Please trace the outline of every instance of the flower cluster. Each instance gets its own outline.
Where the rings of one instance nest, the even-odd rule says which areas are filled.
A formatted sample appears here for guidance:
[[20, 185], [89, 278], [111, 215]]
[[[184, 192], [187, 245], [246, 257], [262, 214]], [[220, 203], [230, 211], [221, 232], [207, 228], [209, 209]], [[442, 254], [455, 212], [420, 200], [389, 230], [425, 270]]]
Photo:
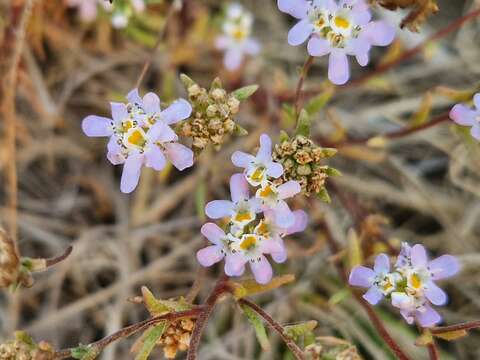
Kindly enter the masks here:
[[98, 6], [105, 10], [110, 16], [112, 24], [115, 28], [123, 28], [127, 26], [130, 17], [135, 13], [142, 13], [145, 9], [145, 0], [115, 0], [113, 3], [105, 0], [66, 0], [67, 5], [78, 8], [80, 17], [84, 21], [92, 21], [97, 17], [98, 11]]
[[308, 53], [312, 56], [323, 56], [329, 54], [329, 62], [328, 77], [332, 83], [339, 85], [345, 84], [350, 76], [349, 65], [347, 55], [355, 56], [358, 63], [362, 66], [366, 66], [369, 61], [369, 53], [372, 46], [387, 46], [393, 41], [395, 29], [383, 21], [371, 21], [371, 14], [367, 4], [364, 0], [278, 0], [278, 5], [280, 10], [300, 20], [290, 31], [288, 35], [288, 41], [290, 45], [297, 46], [308, 40]]
[[209, 90], [201, 87], [186, 75], [182, 75], [181, 78], [187, 90], [189, 100], [193, 107], [192, 116], [186, 121], [179, 126], [178, 130], [181, 135], [192, 138], [192, 147], [195, 152], [199, 153], [211, 143], [217, 150], [226, 140], [230, 135], [234, 134], [241, 135], [247, 132], [234, 122], [234, 117], [239, 111], [240, 101], [232, 94], [227, 93], [218, 78], [213, 81]]
[[462, 104], [458, 104], [453, 107], [450, 113], [450, 117], [453, 121], [459, 125], [463, 126], [467, 126], [471, 127], [471, 136], [480, 141], [480, 93], [474, 96], [474, 110]]
[[284, 172], [282, 177], [275, 181], [278, 184], [287, 182], [293, 180], [297, 181], [301, 187], [302, 194], [308, 196], [312, 194], [324, 194], [328, 196], [325, 187], [325, 182], [329, 175], [338, 175], [338, 171], [322, 163], [324, 159], [334, 156], [338, 150], [331, 148], [323, 148], [318, 146], [310, 139], [302, 135], [298, 135], [291, 139], [286, 138], [276, 145], [273, 154], [273, 159], [283, 165]]
[[[287, 259], [287, 253], [283, 240], [284, 236], [305, 230], [307, 222], [307, 215], [303, 210], [291, 211], [285, 200], [301, 192], [301, 186], [293, 180], [276, 187], [272, 180], [283, 175], [283, 169], [281, 165], [273, 161], [271, 153], [272, 147], [270, 138], [265, 134], [260, 137], [260, 147], [256, 156], [241, 152], [235, 152], [232, 156], [232, 161], [236, 166], [244, 168], [244, 172], [232, 176], [230, 180], [231, 201], [225, 200], [217, 200], [209, 202], [205, 209], [207, 216], [212, 219], [228, 218], [229, 220], [225, 230], [213, 223], [204, 224], [200, 232], [213, 244], [197, 252], [197, 258], [201, 265], [207, 267], [225, 259], [225, 273], [229, 276], [241, 276], [244, 272], [245, 266], [248, 262], [256, 280], [260, 284], [268, 283], [272, 277], [272, 268], [265, 255], [270, 255], [275, 262], [280, 263]], [[249, 184], [257, 189], [254, 197], [250, 197]]]
[[0, 344], [0, 360], [51, 360], [55, 359], [55, 352], [51, 345], [45, 342], [35, 343], [32, 338], [23, 332], [17, 332], [15, 335], [16, 340], [9, 341], [3, 344]]
[[375, 306], [382, 298], [386, 297], [390, 299], [393, 306], [398, 308], [401, 314], [410, 325], [416, 321], [421, 327], [431, 327], [441, 322], [441, 316], [432, 308], [432, 304], [438, 306], [445, 305], [447, 301], [447, 294], [436, 285], [435, 281], [444, 279], [453, 276], [458, 272], [460, 267], [457, 259], [450, 255], [443, 255], [429, 262], [424, 246], [418, 244], [411, 247], [407, 243], [403, 243], [402, 248], [392, 272], [390, 268], [390, 261], [387, 255], [381, 254], [376, 257], [373, 270], [363, 266], [358, 266], [352, 269], [349, 279], [349, 284], [369, 289], [362, 297]]
[[123, 171], [121, 181], [121, 191], [125, 193], [131, 193], [137, 186], [143, 165], [159, 171], [165, 167], [167, 159], [180, 171], [193, 165], [193, 152], [185, 146], [178, 143], [178, 137], [169, 126], [189, 117], [192, 111], [191, 105], [185, 99], [179, 99], [165, 109], [161, 110], [159, 97], [153, 93], [147, 93], [142, 99], [139, 95], [138, 90], [134, 89], [127, 96], [128, 103], [111, 102], [111, 108], [112, 118], [91, 115], [82, 120], [82, 128], [85, 134], [92, 137], [109, 137], [107, 158], [114, 165], [123, 164]]
[[261, 48], [260, 43], [255, 39], [251, 37], [253, 18], [252, 14], [244, 9], [239, 3], [233, 3], [228, 6], [222, 28], [223, 34], [217, 37], [215, 45], [220, 50], [225, 51], [224, 64], [227, 69], [231, 71], [238, 69], [241, 65], [245, 55], [249, 55], [253, 56], [258, 54]]

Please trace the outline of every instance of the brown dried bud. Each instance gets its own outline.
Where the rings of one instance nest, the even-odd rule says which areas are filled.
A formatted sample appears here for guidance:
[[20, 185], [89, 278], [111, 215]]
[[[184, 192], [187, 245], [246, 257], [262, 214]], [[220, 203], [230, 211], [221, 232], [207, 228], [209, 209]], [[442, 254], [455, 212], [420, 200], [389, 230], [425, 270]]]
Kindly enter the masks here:
[[196, 153], [200, 152], [210, 144], [218, 149], [234, 132], [237, 136], [237, 126], [233, 117], [239, 110], [240, 101], [231, 94], [228, 94], [223, 88], [219, 79], [215, 79], [212, 83], [210, 90], [201, 87], [190, 79], [183, 76], [183, 80], [187, 87], [190, 102], [193, 108], [192, 117], [181, 124], [177, 128], [178, 133], [183, 136], [192, 138], [192, 148]]
[[419, 26], [423, 24], [429, 16], [435, 13], [439, 10], [436, 0], [368, 0], [372, 4], [377, 4], [387, 9], [391, 10], [404, 9], [408, 8], [411, 9], [410, 13], [402, 20], [401, 24], [401, 28], [406, 27], [411, 31], [418, 32]]
[[51, 345], [43, 341], [36, 345], [31, 338], [26, 334], [22, 332], [16, 332], [16, 339], [0, 345], [0, 360], [53, 360], [55, 356], [55, 351]]
[[318, 146], [310, 139], [304, 136], [298, 135], [291, 139], [285, 140], [275, 146], [273, 153], [273, 159], [283, 165], [284, 171], [283, 177], [279, 179], [274, 183], [279, 184], [292, 180], [298, 181], [301, 186], [303, 195], [309, 196], [312, 194], [320, 194], [325, 191], [325, 183], [329, 174], [336, 172], [334, 169], [322, 164], [323, 160], [334, 155], [335, 150], [322, 148]]
[[159, 340], [157, 344], [163, 347], [164, 353], [165, 358], [170, 359], [174, 359], [178, 351], [184, 351], [188, 350], [190, 343], [191, 336], [195, 323], [193, 319], [180, 319], [169, 324], [168, 328]]
[[20, 264], [20, 260], [15, 248], [15, 246], [12, 240], [4, 230], [0, 228], [0, 288], [4, 288], [16, 283], [19, 277]]

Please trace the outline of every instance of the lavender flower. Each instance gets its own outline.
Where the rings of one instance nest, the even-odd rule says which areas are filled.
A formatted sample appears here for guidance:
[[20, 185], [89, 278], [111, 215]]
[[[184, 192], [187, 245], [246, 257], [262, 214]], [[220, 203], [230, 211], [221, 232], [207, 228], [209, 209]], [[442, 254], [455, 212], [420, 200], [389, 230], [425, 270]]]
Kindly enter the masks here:
[[236, 3], [230, 5], [227, 9], [226, 18], [223, 25], [223, 34], [217, 37], [215, 45], [220, 50], [225, 51], [224, 64], [228, 70], [233, 71], [239, 68], [243, 60], [245, 55], [256, 56], [260, 51], [261, 47], [259, 42], [251, 36], [253, 21], [252, 13], [247, 12], [240, 4]]
[[[291, 197], [300, 191], [300, 185], [294, 181], [289, 182], [277, 187], [269, 182], [257, 191], [257, 197], [250, 197], [248, 178], [244, 173], [233, 175], [230, 180], [231, 201], [225, 200], [215, 200], [206, 204], [205, 211], [207, 216], [213, 219], [228, 217], [229, 221], [224, 230], [212, 223], [205, 224], [202, 228], [202, 232], [213, 244], [197, 252], [197, 258], [201, 265], [207, 267], [225, 259], [224, 272], [229, 276], [240, 276], [244, 273], [247, 262], [248, 263], [257, 282], [263, 284], [268, 283], [273, 275], [273, 270], [266, 256], [271, 256], [274, 261], [280, 263], [287, 260], [287, 252], [283, 240], [284, 236], [305, 230], [307, 222], [307, 214], [301, 210], [292, 212], [284, 199]], [[267, 148], [271, 150], [270, 138], [264, 134], [263, 141], [264, 145], [268, 141]], [[245, 153], [239, 157], [245, 156], [255, 158]], [[264, 164], [265, 168], [269, 166]]]
[[395, 273], [390, 273], [390, 264], [388, 256], [384, 254], [380, 254], [375, 258], [374, 270], [363, 266], [357, 266], [352, 269], [349, 279], [349, 283], [354, 286], [368, 288], [367, 293], [363, 295], [363, 298], [373, 305], [376, 305], [385, 296], [389, 294], [396, 289], [396, 284], [399, 280], [400, 276]]
[[278, 6], [280, 10], [300, 20], [290, 31], [288, 35], [288, 41], [290, 45], [297, 46], [308, 40], [307, 50], [311, 56], [323, 56], [329, 54], [329, 62], [328, 77], [334, 84], [341, 85], [346, 83], [350, 76], [349, 65], [347, 55], [355, 56], [360, 66], [366, 66], [369, 61], [369, 52], [372, 46], [388, 46], [394, 39], [394, 28], [382, 21], [371, 21], [371, 14], [364, 0], [278, 0]]
[[107, 147], [107, 158], [114, 165], [124, 164], [121, 182], [121, 192], [130, 193], [135, 189], [138, 183], [143, 164], [158, 171], [164, 168], [168, 159], [177, 169], [181, 170], [193, 166], [193, 152], [188, 148], [178, 143], [178, 137], [169, 125], [176, 123], [189, 117], [191, 112], [191, 105], [183, 99], [178, 100], [162, 111], [160, 107], [160, 99], [153, 93], [148, 93], [141, 99], [138, 92], [136, 88], [127, 95], [128, 104], [111, 102], [112, 118], [91, 115], [82, 120], [82, 129], [87, 136], [94, 137], [110, 137]]
[[364, 298], [372, 304], [376, 304], [384, 297], [390, 298], [393, 306], [398, 308], [401, 314], [410, 325], [416, 321], [421, 327], [431, 327], [441, 322], [441, 317], [431, 305], [441, 306], [446, 304], [448, 298], [445, 292], [436, 285], [435, 281], [444, 279], [455, 275], [459, 270], [459, 264], [457, 259], [450, 255], [443, 255], [431, 261], [428, 260], [425, 248], [421, 244], [411, 247], [407, 244], [402, 244], [402, 249], [396, 261], [394, 270], [390, 272], [390, 264], [387, 256], [383, 254], [377, 255], [374, 270], [361, 266], [355, 267], [350, 274], [349, 283], [354, 286], [369, 288]]
[[232, 161], [235, 166], [244, 168], [247, 181], [253, 186], [260, 186], [258, 185], [266, 186], [268, 183], [268, 177], [279, 178], [283, 173], [283, 169], [282, 165], [272, 160], [272, 143], [270, 137], [263, 133], [260, 137], [260, 147], [256, 156], [239, 151], [234, 152], [232, 156]]
[[467, 126], [471, 127], [470, 134], [471, 132], [471, 136], [480, 141], [480, 93], [474, 96], [474, 108], [472, 109], [467, 106], [463, 104], [458, 104], [454, 106], [450, 112], [450, 117], [453, 121], [459, 125], [463, 126]]
[[294, 223], [295, 219], [293, 214], [285, 200], [286, 199], [294, 196], [301, 192], [301, 187], [298, 182], [291, 180], [277, 187], [277, 186], [272, 183], [268, 183], [256, 191], [256, 198], [260, 200], [264, 210], [271, 210], [274, 219], [277, 224], [283, 224], [284, 227], [289, 227]]
[[207, 216], [212, 219], [218, 219], [224, 217], [230, 217], [230, 221], [237, 228], [242, 228], [256, 219], [256, 214], [261, 212], [260, 205], [256, 198], [250, 198], [248, 184], [243, 174], [234, 174], [230, 180], [230, 188], [232, 201], [224, 200], [215, 200], [206, 204], [205, 211]]

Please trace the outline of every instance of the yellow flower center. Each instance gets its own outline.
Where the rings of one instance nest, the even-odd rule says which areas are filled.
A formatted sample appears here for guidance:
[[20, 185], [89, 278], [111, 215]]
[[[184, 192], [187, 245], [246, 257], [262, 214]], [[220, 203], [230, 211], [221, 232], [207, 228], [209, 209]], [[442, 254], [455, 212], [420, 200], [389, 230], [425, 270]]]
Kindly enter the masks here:
[[143, 132], [139, 130], [135, 130], [129, 135], [127, 140], [128, 140], [129, 143], [136, 146], [141, 147], [145, 144], [146, 140]]
[[240, 248], [243, 250], [249, 250], [255, 246], [257, 242], [257, 238], [255, 236], [251, 235], [247, 235], [242, 241], [240, 245]]
[[261, 221], [259, 225], [258, 225], [256, 229], [256, 233], [263, 236], [267, 236], [269, 233], [268, 225], [263, 221]]
[[133, 127], [133, 122], [130, 120], [126, 120], [122, 122], [122, 130], [123, 132], [127, 132], [129, 129]]
[[233, 34], [233, 38], [238, 41], [245, 39], [247, 34], [246, 33], [243, 29], [239, 28], [238, 28], [234, 30]]
[[420, 288], [422, 285], [421, 279], [420, 278], [417, 274], [413, 274], [410, 279], [411, 281], [412, 286], [416, 289]]
[[383, 290], [386, 291], [387, 291], [392, 288], [393, 285], [392, 284], [390, 280], [391, 279], [386, 279], [385, 283], [383, 285]]
[[244, 212], [239, 212], [235, 215], [234, 220], [238, 222], [248, 221], [252, 220], [251, 214], [248, 212], [242, 211]]
[[266, 187], [260, 190], [260, 197], [265, 198], [274, 195], [275, 193], [271, 186], [269, 185], [266, 186]]
[[265, 172], [265, 168], [261, 167], [258, 167], [251, 176], [251, 179], [255, 181], [261, 181], [263, 178]]
[[315, 25], [316, 27], [321, 28], [324, 26], [325, 26], [326, 22], [324, 17], [322, 16], [320, 17], [316, 20]]
[[345, 18], [340, 16], [336, 16], [334, 20], [335, 25], [339, 28], [348, 29], [350, 26], [350, 22]]

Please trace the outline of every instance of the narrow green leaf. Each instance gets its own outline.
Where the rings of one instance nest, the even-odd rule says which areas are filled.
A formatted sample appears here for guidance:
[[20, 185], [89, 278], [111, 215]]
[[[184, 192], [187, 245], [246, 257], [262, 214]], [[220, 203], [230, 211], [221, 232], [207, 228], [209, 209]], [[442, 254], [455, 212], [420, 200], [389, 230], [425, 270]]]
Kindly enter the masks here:
[[312, 332], [316, 327], [318, 323], [317, 321], [314, 320], [303, 322], [296, 324], [284, 326], [284, 328], [286, 335], [290, 337], [294, 340], [297, 341], [300, 337], [308, 335], [310, 335]]
[[183, 84], [187, 89], [196, 83], [190, 78], [190, 77], [185, 74], [181, 73], [183, 74], [180, 74], [180, 79]]
[[340, 176], [343, 174], [340, 171], [334, 168], [330, 167], [328, 167], [325, 171], [328, 176]]
[[238, 299], [246, 296], [250, 296], [256, 294], [272, 290], [294, 281], [295, 280], [295, 276], [291, 274], [275, 277], [267, 284], [262, 285], [253, 280], [244, 280], [237, 282], [232, 282], [232, 286], [234, 287], [234, 296]]
[[239, 125], [237, 124], [235, 124], [235, 128], [234, 129], [233, 134], [237, 136], [244, 136], [248, 135], [248, 131]]
[[279, 142], [280, 144], [284, 142], [289, 140], [289, 136], [286, 131], [282, 130], [280, 132], [279, 138]]
[[320, 94], [309, 101], [305, 106], [305, 110], [311, 115], [317, 114], [319, 112], [323, 109], [333, 96], [334, 94], [334, 89], [333, 87], [329, 87], [324, 91]]
[[302, 109], [299, 115], [297, 126], [295, 134], [297, 135], [301, 135], [305, 137], [310, 137], [311, 123], [310, 118], [306, 110]]
[[157, 342], [166, 330], [168, 324], [165, 320], [157, 325], [146, 330], [144, 334], [142, 346], [135, 358], [135, 360], [147, 360], [149, 355], [153, 350]]
[[251, 96], [258, 90], [259, 86], [257, 85], [250, 85], [238, 89], [233, 92], [232, 94], [237, 100], [242, 101], [246, 100], [247, 99]]
[[326, 188], [324, 187], [322, 187], [318, 194], [317, 194], [319, 198], [323, 201], [327, 203], [331, 203], [331, 199]]
[[197, 187], [195, 191], [195, 201], [196, 211], [199, 218], [203, 223], [206, 219], [205, 215], [206, 193], [206, 188], [205, 179], [202, 178]]
[[244, 305], [240, 305], [243, 312], [246, 316], [253, 327], [255, 331], [257, 339], [261, 345], [262, 349], [266, 351], [270, 349], [270, 345], [268, 339], [268, 338], [263, 322], [255, 312], [249, 307]]

